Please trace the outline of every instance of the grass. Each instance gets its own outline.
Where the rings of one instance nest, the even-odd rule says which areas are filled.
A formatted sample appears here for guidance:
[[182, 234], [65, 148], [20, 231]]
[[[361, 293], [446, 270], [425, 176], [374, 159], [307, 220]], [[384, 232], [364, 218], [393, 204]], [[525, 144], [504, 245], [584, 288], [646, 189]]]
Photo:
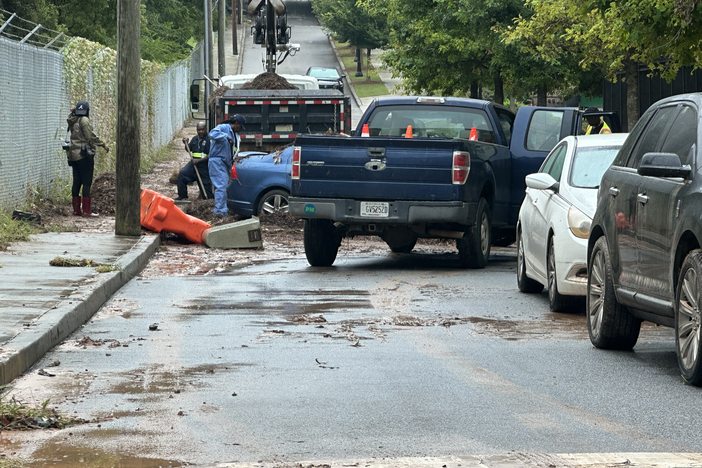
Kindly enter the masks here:
[[355, 77], [355, 71], [358, 65], [354, 61], [355, 53], [351, 54], [348, 51], [348, 43], [340, 43], [335, 41], [334, 43], [339, 53], [345, 69], [344, 72], [359, 98], [370, 97], [389, 94], [388, 90], [371, 64], [368, 71], [367, 57], [365, 53], [362, 54], [362, 71], [365, 76]]
[[0, 396], [0, 431], [13, 431], [54, 428], [55, 429], [62, 429], [73, 425], [85, 423], [85, 420], [65, 416], [61, 415], [58, 411], [48, 406], [50, 400], [47, 400], [37, 407], [28, 405], [18, 401], [13, 397], [9, 399]]
[[11, 212], [4, 210], [0, 210], [0, 250], [6, 250], [10, 243], [22, 241], [29, 241], [30, 235], [40, 233], [41, 231], [28, 222], [19, 220], [12, 220]]

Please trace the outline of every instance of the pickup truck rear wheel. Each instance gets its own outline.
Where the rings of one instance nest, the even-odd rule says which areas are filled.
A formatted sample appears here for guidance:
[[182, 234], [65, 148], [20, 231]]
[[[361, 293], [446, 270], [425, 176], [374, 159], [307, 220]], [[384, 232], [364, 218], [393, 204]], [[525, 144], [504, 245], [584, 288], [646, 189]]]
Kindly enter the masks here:
[[306, 258], [311, 266], [320, 266], [327, 267], [332, 265], [337, 255], [341, 240], [341, 236], [335, 229], [331, 221], [323, 219], [304, 219], [303, 240]]
[[457, 239], [456, 243], [459, 255], [459, 259], [462, 266], [474, 269], [481, 269], [486, 266], [489, 258], [491, 243], [491, 215], [489, 205], [485, 199], [482, 197], [478, 205], [476, 216], [471, 227], [465, 234], [463, 238]]

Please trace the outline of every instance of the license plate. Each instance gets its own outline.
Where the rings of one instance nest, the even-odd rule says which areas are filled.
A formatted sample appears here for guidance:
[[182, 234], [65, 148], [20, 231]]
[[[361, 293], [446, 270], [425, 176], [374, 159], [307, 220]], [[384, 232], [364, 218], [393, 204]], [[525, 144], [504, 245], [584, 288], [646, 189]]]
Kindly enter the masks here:
[[389, 217], [389, 203], [385, 202], [360, 202], [360, 215], [363, 217]]
[[275, 128], [277, 133], [286, 132], [292, 132], [293, 130], [293, 125], [291, 124], [277, 124]]

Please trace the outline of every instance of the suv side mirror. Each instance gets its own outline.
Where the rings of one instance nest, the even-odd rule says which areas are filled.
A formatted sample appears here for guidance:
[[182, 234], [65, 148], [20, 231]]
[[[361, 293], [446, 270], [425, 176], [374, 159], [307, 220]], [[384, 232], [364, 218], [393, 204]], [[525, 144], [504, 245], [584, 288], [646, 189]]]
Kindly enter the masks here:
[[682, 165], [679, 156], [674, 153], [645, 153], [637, 170], [638, 175], [656, 177], [672, 177], [687, 178], [690, 174], [692, 170], [689, 165]]

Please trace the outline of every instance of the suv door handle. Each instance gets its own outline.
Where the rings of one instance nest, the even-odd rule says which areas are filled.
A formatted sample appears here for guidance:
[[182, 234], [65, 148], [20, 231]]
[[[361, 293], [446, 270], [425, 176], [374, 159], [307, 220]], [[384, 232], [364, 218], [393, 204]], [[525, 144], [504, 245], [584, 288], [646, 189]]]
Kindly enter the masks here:
[[648, 202], [649, 199], [650, 198], [643, 193], [640, 193], [637, 195], [637, 199], [640, 203], [645, 204]]
[[616, 197], [619, 193], [619, 189], [615, 187], [610, 187], [609, 189], [609, 193], [614, 197]]

